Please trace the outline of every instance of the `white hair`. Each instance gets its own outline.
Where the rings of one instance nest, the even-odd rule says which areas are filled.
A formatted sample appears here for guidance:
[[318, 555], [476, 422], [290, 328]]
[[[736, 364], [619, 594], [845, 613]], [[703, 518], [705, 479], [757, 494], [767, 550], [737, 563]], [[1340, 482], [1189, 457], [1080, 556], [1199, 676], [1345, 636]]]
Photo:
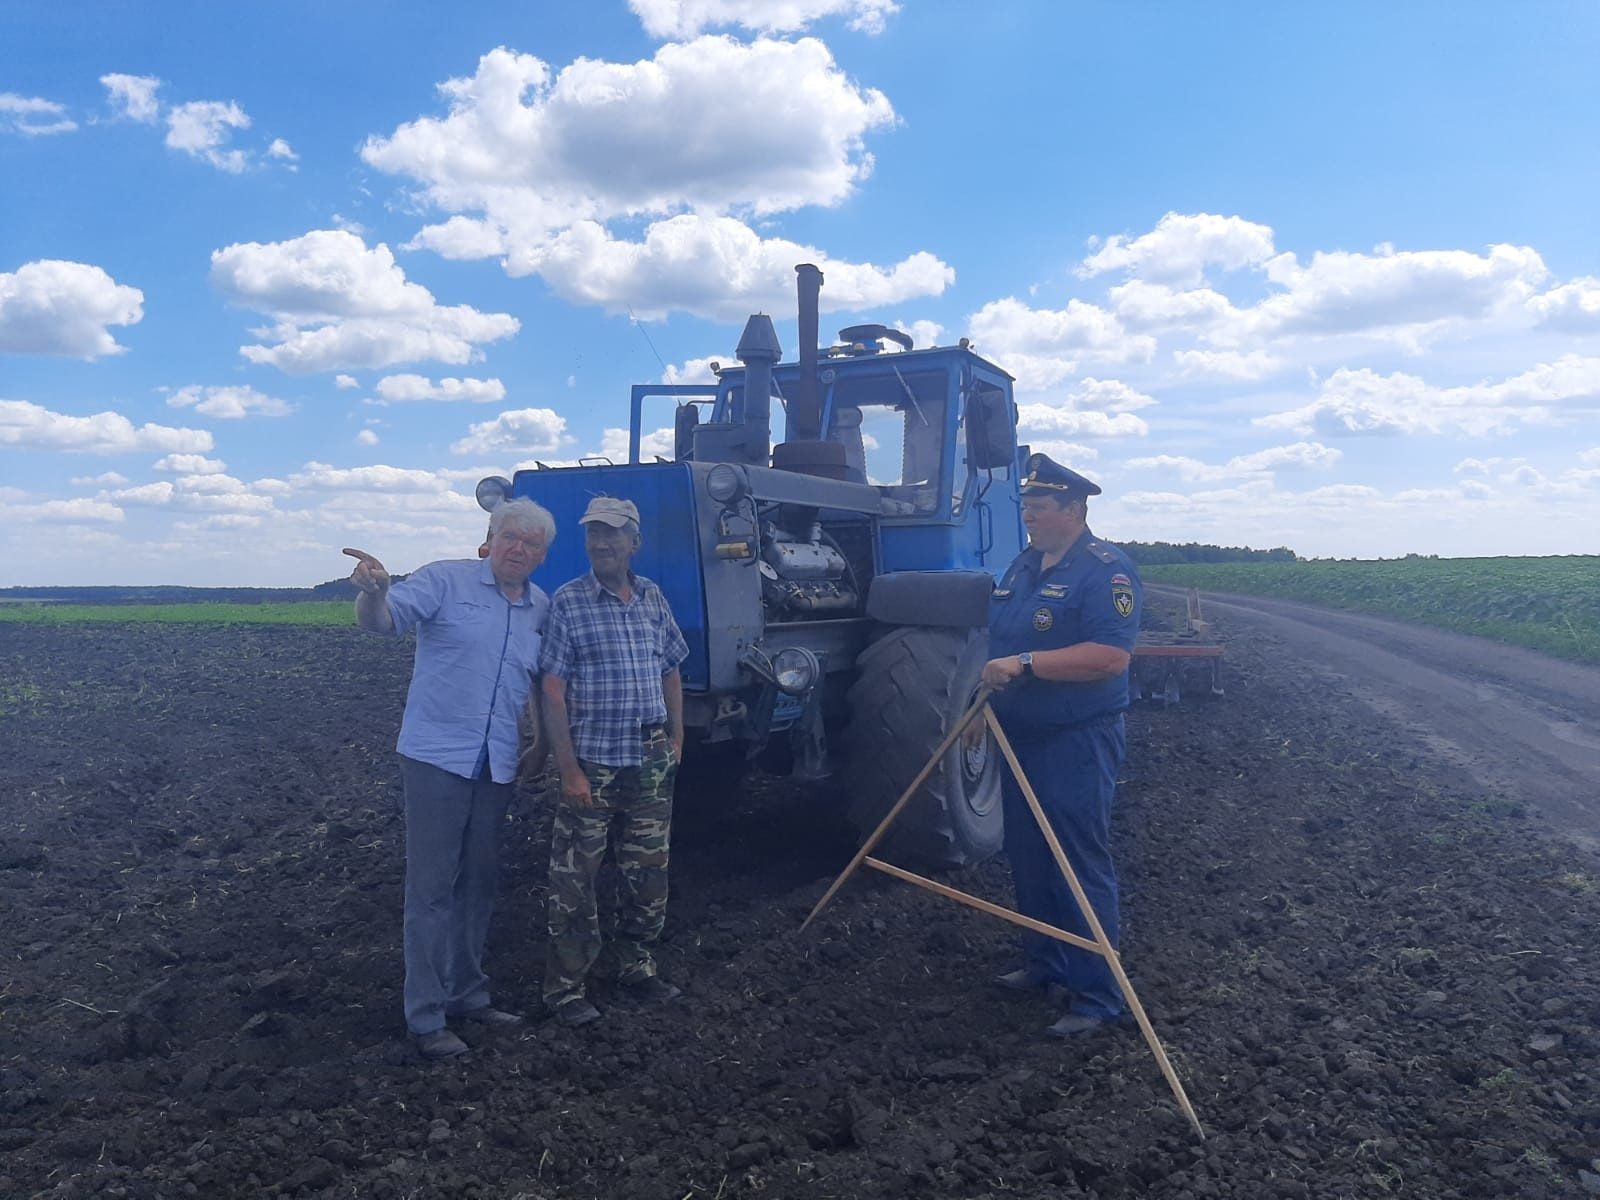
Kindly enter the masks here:
[[530, 499], [523, 497], [504, 501], [491, 512], [489, 522], [489, 535], [491, 539], [503, 528], [508, 527], [542, 533], [547, 547], [552, 543], [556, 535], [556, 523], [550, 512]]

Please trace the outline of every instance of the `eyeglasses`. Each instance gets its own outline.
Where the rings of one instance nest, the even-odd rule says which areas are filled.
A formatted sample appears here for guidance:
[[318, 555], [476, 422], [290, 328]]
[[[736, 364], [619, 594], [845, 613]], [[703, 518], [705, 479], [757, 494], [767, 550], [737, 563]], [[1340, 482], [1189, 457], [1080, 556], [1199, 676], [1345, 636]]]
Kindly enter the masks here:
[[545, 548], [545, 540], [542, 534], [528, 534], [520, 535], [511, 531], [502, 531], [496, 534], [496, 539], [504, 543], [513, 543], [518, 544], [527, 549], [537, 551]]

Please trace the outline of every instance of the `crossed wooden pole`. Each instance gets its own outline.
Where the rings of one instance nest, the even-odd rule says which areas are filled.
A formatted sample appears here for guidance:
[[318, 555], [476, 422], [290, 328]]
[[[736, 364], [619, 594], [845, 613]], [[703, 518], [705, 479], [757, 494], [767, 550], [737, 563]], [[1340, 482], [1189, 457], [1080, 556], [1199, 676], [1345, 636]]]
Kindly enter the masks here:
[[[1171, 1064], [1121, 964], [1117, 950], [1108, 939], [1039, 802], [1035, 792], [988, 702], [992, 689], [984, 687], [960, 721], [948, 732], [929, 760], [814, 907], [801, 926], [802, 933], [834, 897], [849, 877], [863, 864], [884, 873], [1022, 927], [1098, 954], [1105, 958], [1138, 1025], [1178, 1103], [1198, 1136], [1204, 1140], [1204, 1131]], [[905, 870], [870, 855], [907, 803], [937, 766], [946, 752], [980, 715], [990, 729], [1092, 933], [1093, 941], [1031, 918]]]

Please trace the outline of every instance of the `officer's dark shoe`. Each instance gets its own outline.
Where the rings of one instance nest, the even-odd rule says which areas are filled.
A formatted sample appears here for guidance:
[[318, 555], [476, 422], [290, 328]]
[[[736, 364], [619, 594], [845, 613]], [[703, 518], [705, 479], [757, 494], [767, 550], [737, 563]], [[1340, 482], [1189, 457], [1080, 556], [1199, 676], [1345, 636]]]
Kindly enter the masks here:
[[439, 1060], [458, 1056], [467, 1052], [470, 1047], [448, 1028], [442, 1028], [426, 1034], [415, 1035], [414, 1042], [418, 1053], [422, 1058], [430, 1060]]
[[629, 979], [618, 979], [618, 988], [622, 995], [636, 1003], [664, 1003], [678, 998], [682, 993], [680, 988], [663, 980], [658, 976], [650, 975]]
[[1063, 1039], [1073, 1039], [1091, 1036], [1098, 1033], [1115, 1029], [1120, 1023], [1119, 1018], [1082, 1014], [1068, 1013], [1046, 1029], [1047, 1036]]
[[491, 1028], [504, 1029], [517, 1027], [525, 1023], [523, 1017], [517, 1014], [485, 1006], [458, 1014], [457, 1019]]
[[555, 1005], [552, 1012], [557, 1021], [568, 1028], [579, 1028], [599, 1019], [602, 1014], [592, 1003], [582, 996], [572, 996]]
[[992, 977], [991, 985], [1003, 991], [1021, 994], [1046, 993], [1049, 983], [1035, 974], [1029, 969], [1025, 967]]

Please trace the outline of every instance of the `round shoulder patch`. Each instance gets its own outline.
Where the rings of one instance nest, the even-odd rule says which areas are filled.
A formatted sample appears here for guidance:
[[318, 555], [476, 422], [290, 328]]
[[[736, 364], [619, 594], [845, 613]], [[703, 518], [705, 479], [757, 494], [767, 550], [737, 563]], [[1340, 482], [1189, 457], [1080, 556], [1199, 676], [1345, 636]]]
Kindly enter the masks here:
[[1036, 631], [1043, 632], [1053, 628], [1053, 615], [1049, 607], [1041, 607], [1032, 614], [1032, 626]]

